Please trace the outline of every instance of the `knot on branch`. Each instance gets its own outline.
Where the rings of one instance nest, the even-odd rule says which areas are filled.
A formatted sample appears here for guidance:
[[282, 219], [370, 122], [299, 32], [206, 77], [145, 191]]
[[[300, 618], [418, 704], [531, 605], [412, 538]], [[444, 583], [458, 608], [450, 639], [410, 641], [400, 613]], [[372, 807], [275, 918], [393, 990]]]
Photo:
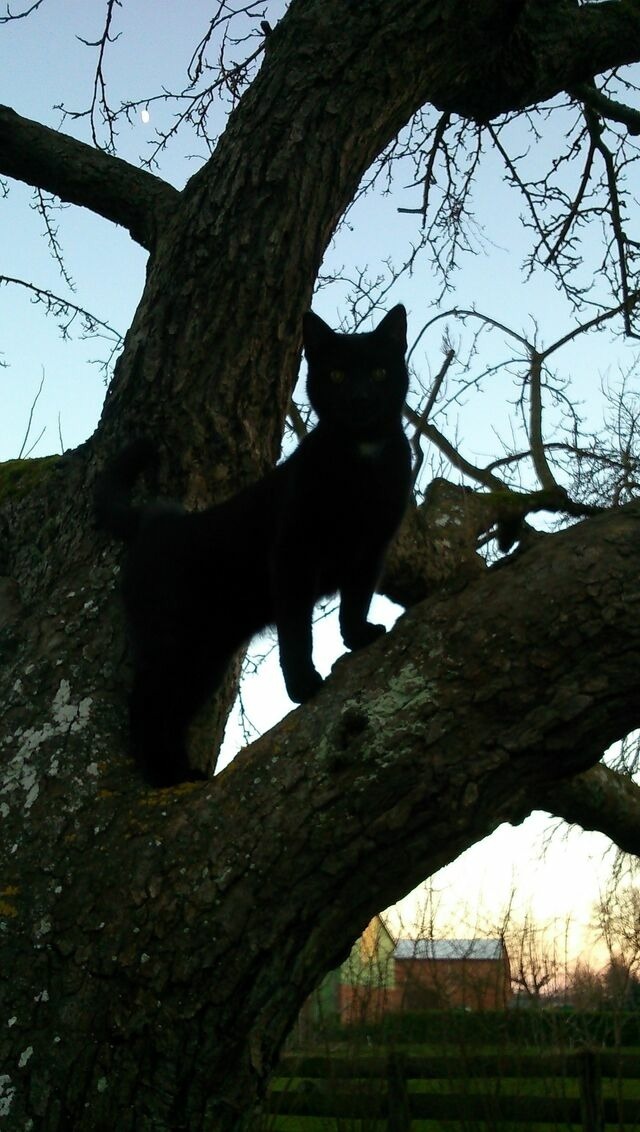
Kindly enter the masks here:
[[480, 493], [438, 477], [430, 485], [421, 504], [410, 509], [390, 549], [380, 589], [390, 599], [408, 608], [445, 587], [464, 585], [487, 569], [487, 564], [478, 547], [494, 536], [501, 552], [507, 553], [517, 541], [528, 543], [532, 537], [540, 535], [525, 523], [527, 514], [543, 511], [559, 512], [576, 517], [586, 517], [600, 513], [603, 508], [575, 503], [562, 487], [523, 493], [506, 489]]
[[430, 484], [420, 505], [410, 509], [390, 549], [380, 589], [391, 599], [406, 607], [415, 604], [453, 580], [464, 580], [476, 576], [487, 567], [476, 547], [478, 535], [487, 529], [487, 497], [438, 477]]

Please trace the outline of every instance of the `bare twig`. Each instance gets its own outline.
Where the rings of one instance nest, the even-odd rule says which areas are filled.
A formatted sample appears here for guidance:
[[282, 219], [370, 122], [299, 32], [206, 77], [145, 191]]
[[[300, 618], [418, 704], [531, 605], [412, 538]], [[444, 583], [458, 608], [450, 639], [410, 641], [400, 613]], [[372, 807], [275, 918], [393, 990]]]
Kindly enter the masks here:
[[41, 302], [46, 305], [47, 311], [57, 317], [64, 313], [70, 313], [70, 320], [66, 327], [62, 328], [64, 336], [77, 316], [82, 319], [85, 331], [90, 334], [95, 334], [100, 330], [110, 337], [116, 338], [120, 344], [123, 340], [122, 335], [109, 324], [73, 302], [19, 278], [0, 275], [0, 285], [9, 284], [22, 287], [33, 293], [33, 302]]
[[467, 318], [480, 320], [484, 324], [501, 330], [510, 337], [521, 343], [528, 352], [532, 348], [531, 343], [522, 335], [498, 320], [473, 308], [451, 308], [437, 314], [427, 321], [417, 336], [407, 356], [408, 363], [413, 353], [424, 334], [437, 322], [449, 317], [459, 318], [462, 322]]
[[451, 116], [448, 112], [441, 115], [435, 130], [433, 140], [428, 157], [426, 170], [423, 177], [424, 188], [422, 205], [419, 209], [398, 208], [399, 213], [412, 213], [417, 212], [421, 214], [423, 227], [426, 223], [431, 185], [435, 182], [434, 167], [438, 154], [443, 144], [445, 134], [450, 121]]
[[44, 0], [36, 0], [29, 8], [19, 13], [12, 13], [7, 5], [7, 14], [0, 17], [0, 24], [4, 24], [16, 20], [22, 19], [27, 17], [34, 11], [41, 6]]
[[[539, 264], [551, 269], [562, 290], [577, 311], [594, 302], [590, 295], [593, 266], [584, 282], [577, 273], [585, 264], [584, 248], [587, 244], [578, 228], [602, 220], [605, 234], [601, 263], [597, 273], [609, 281], [613, 294], [626, 303], [637, 286], [637, 253], [640, 243], [631, 239], [623, 222], [631, 223], [632, 212], [625, 212], [631, 201], [633, 188], [627, 168], [640, 157], [637, 146], [629, 145], [629, 134], [640, 131], [640, 113], [603, 93], [591, 82], [570, 89], [569, 95], [579, 112], [566, 132], [566, 145], [563, 152], [556, 153], [545, 174], [531, 181], [524, 173], [530, 156], [530, 145], [518, 156], [511, 155], [503, 140], [512, 120], [521, 118], [522, 114], [507, 116], [503, 122], [487, 128], [505, 164], [509, 181], [521, 192], [526, 202], [523, 224], [535, 233], [535, 242], [527, 259], [529, 273]], [[574, 191], [567, 187], [572, 179], [571, 168], [583, 155], [583, 166], [578, 185]], [[625, 333], [636, 336], [630, 315], [625, 309]], [[604, 140], [605, 123], [616, 140], [613, 148]], [[532, 135], [537, 138], [532, 111], [527, 111]], [[628, 135], [616, 128], [617, 121], [627, 126]], [[595, 158], [598, 152], [603, 157], [603, 169]], [[568, 107], [559, 105], [557, 109], [566, 115]], [[613, 233], [613, 240], [607, 239], [607, 226]], [[535, 112], [548, 116], [554, 109]]]
[[493, 126], [488, 125], [487, 129], [498, 152], [502, 158], [512, 183], [517, 187], [525, 198], [534, 227], [538, 234], [542, 243], [547, 247], [548, 253], [547, 262], [551, 262], [553, 257], [552, 250], [549, 246], [547, 233], [544, 225], [538, 214], [534, 197], [529, 186], [520, 175], [514, 162], [501, 142], [498, 133]]
[[585, 121], [594, 147], [600, 152], [605, 166], [610, 205], [610, 214], [617, 254], [617, 261], [623, 300], [622, 308], [624, 315], [625, 331], [628, 336], [639, 337], [632, 329], [629, 308], [630, 290], [628, 273], [627, 254], [630, 242], [624, 231], [623, 226], [617, 176], [613, 154], [603, 140], [603, 129], [599, 116], [586, 104], [584, 110]]
[[[92, 100], [88, 111], [71, 115], [75, 118], [89, 117], [91, 128], [92, 140], [97, 148], [104, 148], [110, 153], [115, 153], [115, 141], [116, 135], [114, 127], [116, 115], [108, 104], [106, 83], [104, 69], [104, 62], [107, 45], [113, 43], [119, 38], [120, 34], [112, 35], [111, 30], [112, 21], [115, 7], [122, 7], [121, 0], [107, 0], [107, 10], [104, 30], [99, 38], [94, 41], [77, 36], [78, 40], [86, 46], [98, 49], [98, 57], [94, 79]], [[99, 111], [103, 122], [107, 126], [108, 136], [107, 144], [102, 147], [96, 125], [96, 118]]]
[[34, 412], [45, 382], [45, 374], [44, 367], [42, 367], [42, 374], [39, 386], [31, 404], [27, 424], [26, 430], [21, 447], [18, 454], [17, 459], [26, 458], [35, 447], [44, 433], [45, 429], [43, 428], [36, 440], [25, 455], [25, 450], [31, 430]]
[[421, 427], [421, 433], [437, 447], [446, 457], [454, 468], [470, 478], [490, 489], [504, 491], [506, 486], [503, 481], [485, 469], [478, 467], [463, 457], [453, 444], [449, 441], [435, 425], [423, 422], [420, 414], [414, 411], [409, 406], [405, 406], [404, 415], [415, 428]]
[[545, 360], [553, 353], [581, 334], [600, 326], [621, 313], [628, 313], [640, 302], [640, 290], [636, 290], [630, 294], [620, 303], [616, 307], [606, 311], [579, 325], [556, 341], [540, 353], [540, 357]]
[[561, 227], [555, 243], [549, 253], [545, 262], [547, 266], [557, 260], [561, 250], [565, 246], [570, 230], [580, 211], [591, 176], [595, 147], [592, 140], [588, 150], [580, 183], [574, 200]]
[[71, 291], [76, 291], [75, 283], [67, 270], [63, 259], [61, 246], [58, 239], [58, 228], [53, 223], [51, 216], [51, 210], [55, 207], [64, 207], [60, 205], [56, 206], [51, 199], [46, 199], [42, 189], [36, 188], [35, 192], [36, 202], [35, 207], [40, 213], [44, 221], [47, 238], [52, 255], [58, 265], [61, 276]]
[[[250, 79], [253, 66], [265, 50], [265, 35], [257, 23], [264, 14], [264, 3], [231, 4], [226, 0], [220, 0], [205, 32], [192, 54], [186, 70], [187, 82], [181, 90], [163, 89], [161, 93], [125, 101], [116, 110], [109, 104], [104, 73], [104, 62], [107, 45], [119, 38], [110, 31], [115, 6], [121, 6], [121, 0], [108, 0], [107, 18], [102, 35], [94, 41], [82, 40], [88, 47], [99, 48], [91, 105], [85, 110], [72, 111], [62, 105], [58, 106], [63, 115], [73, 120], [89, 118], [95, 144], [99, 145], [99, 119], [107, 130], [107, 141], [100, 147], [114, 153], [118, 121], [123, 118], [130, 123], [135, 114], [156, 104], [179, 106], [170, 127], [156, 130], [156, 140], [152, 142], [150, 152], [141, 162], [146, 169], [156, 166], [158, 157], [185, 124], [191, 126], [211, 153], [215, 139], [209, 129], [209, 117], [217, 99], [229, 94], [233, 106]], [[239, 17], [244, 17], [256, 22], [256, 28], [247, 35], [235, 38], [230, 35], [231, 24]], [[228, 61], [228, 51], [258, 36], [258, 46], [241, 60]], [[217, 50], [215, 64], [208, 62], [208, 51]], [[210, 73], [214, 75], [213, 80], [200, 86]], [[221, 37], [219, 45], [215, 47], [214, 39], [219, 32]]]
[[[498, 320], [472, 309], [454, 309], [440, 313], [429, 320], [421, 330], [412, 347], [411, 354], [426, 331], [443, 318], [454, 316], [462, 321], [472, 319], [513, 337], [523, 348], [523, 356], [515, 360], [521, 368], [528, 366], [523, 388], [528, 390], [528, 409], [523, 408], [529, 447], [523, 451], [511, 453], [481, 468], [466, 459], [434, 423], [425, 423], [420, 413], [408, 409], [406, 415], [458, 471], [493, 491], [501, 492], [505, 502], [505, 511], [518, 522], [530, 511], [542, 509], [561, 512], [576, 517], [594, 514], [606, 507], [634, 496], [640, 477], [640, 457], [636, 457], [637, 445], [636, 438], [640, 432], [640, 409], [634, 410], [630, 394], [619, 398], [617, 433], [619, 440], [618, 450], [604, 451], [593, 440], [591, 448], [579, 444], [579, 422], [573, 404], [560, 388], [554, 388], [545, 377], [546, 363], [551, 355], [581, 334], [600, 327], [626, 308], [622, 303], [610, 311], [606, 311], [575, 327], [544, 349]], [[544, 387], [559, 405], [564, 403], [573, 419], [573, 443], [545, 442], [542, 423]], [[513, 488], [496, 474], [497, 470], [514, 466], [526, 459], [531, 460], [541, 491], [526, 495], [514, 493]], [[599, 484], [593, 500], [583, 491], [584, 475], [575, 476], [575, 463], [585, 466], [585, 461], [607, 473], [599, 478], [608, 486], [608, 499]], [[566, 454], [573, 462], [568, 471], [579, 491], [577, 496], [571, 496], [558, 478], [548, 457], [551, 452]], [[487, 374], [502, 367], [498, 365], [469, 379], [464, 388], [475, 385]], [[640, 301], [640, 294], [632, 294], [627, 305]]]
[[67, 339], [76, 320], [80, 321], [81, 336], [85, 338], [96, 337], [106, 340], [111, 346], [107, 361], [99, 363], [105, 372], [108, 371], [115, 353], [120, 349], [123, 339], [117, 330], [85, 309], [67, 299], [19, 278], [0, 275], [0, 285], [14, 285], [26, 290], [31, 294], [33, 303], [43, 303], [46, 313], [58, 319], [58, 326], [63, 339]]
[[290, 401], [288, 415], [295, 434], [300, 441], [307, 435], [307, 428], [297, 405], [292, 398]]
[[436, 376], [424, 409], [420, 415], [411, 438], [411, 444], [414, 454], [414, 466], [412, 480], [412, 485], [415, 486], [424, 458], [424, 454], [420, 441], [447, 372], [455, 356], [454, 348], [449, 348], [439, 372]]

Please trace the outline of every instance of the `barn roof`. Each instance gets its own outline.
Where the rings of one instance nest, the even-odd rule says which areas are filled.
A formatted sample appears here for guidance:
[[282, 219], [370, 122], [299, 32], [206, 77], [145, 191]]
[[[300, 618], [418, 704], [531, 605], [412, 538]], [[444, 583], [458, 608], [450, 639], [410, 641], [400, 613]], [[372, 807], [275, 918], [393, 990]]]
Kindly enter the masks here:
[[504, 945], [500, 939], [461, 939], [439, 940], [423, 939], [417, 940], [401, 939], [397, 942], [393, 955], [394, 959], [412, 959], [459, 960], [465, 959], [474, 960], [500, 960], [504, 954]]

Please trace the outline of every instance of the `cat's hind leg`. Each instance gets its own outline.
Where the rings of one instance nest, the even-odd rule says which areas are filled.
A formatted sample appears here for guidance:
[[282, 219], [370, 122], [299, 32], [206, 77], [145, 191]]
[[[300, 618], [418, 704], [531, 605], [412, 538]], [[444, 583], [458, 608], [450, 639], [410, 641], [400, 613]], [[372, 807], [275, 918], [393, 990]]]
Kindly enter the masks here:
[[129, 706], [131, 752], [146, 782], [155, 787], [169, 787], [181, 782], [206, 779], [206, 775], [190, 766], [187, 749], [187, 736], [190, 721], [206, 697], [206, 688], [188, 666], [155, 662], [141, 665], [135, 671]]

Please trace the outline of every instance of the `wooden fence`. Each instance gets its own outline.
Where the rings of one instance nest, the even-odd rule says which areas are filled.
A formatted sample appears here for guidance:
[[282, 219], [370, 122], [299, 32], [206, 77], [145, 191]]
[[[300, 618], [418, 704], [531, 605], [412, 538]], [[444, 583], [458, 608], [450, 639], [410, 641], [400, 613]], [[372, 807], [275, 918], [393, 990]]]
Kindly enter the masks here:
[[[415, 1120], [481, 1122], [488, 1127], [505, 1122], [578, 1126], [585, 1132], [601, 1132], [608, 1125], [622, 1128], [640, 1124], [640, 1054], [585, 1049], [563, 1053], [517, 1054], [469, 1054], [468, 1058], [449, 1055], [416, 1057], [394, 1052], [385, 1057], [355, 1057], [285, 1056], [277, 1071], [277, 1080], [268, 1097], [266, 1111], [272, 1115], [379, 1121], [390, 1132], [409, 1132]], [[625, 1082], [636, 1081], [633, 1091], [636, 1096], [625, 1095]]]

